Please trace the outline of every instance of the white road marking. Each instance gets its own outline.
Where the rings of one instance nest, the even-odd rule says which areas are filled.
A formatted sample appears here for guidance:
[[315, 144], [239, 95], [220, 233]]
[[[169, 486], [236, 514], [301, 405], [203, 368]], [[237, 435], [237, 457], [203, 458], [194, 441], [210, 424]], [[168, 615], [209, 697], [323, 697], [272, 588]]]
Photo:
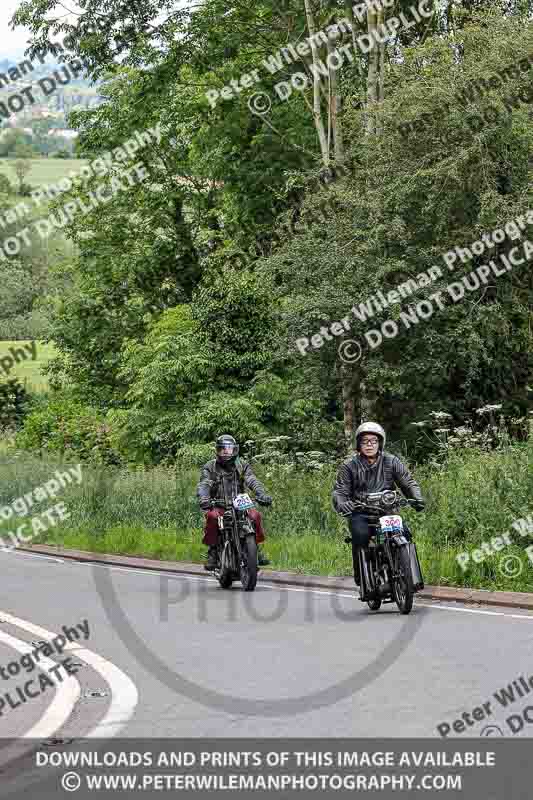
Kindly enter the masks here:
[[1, 547], [0, 552], [8, 554], [22, 555], [23, 554], [31, 558], [43, 558], [44, 560], [57, 562], [60, 563], [64, 563], [64, 559], [57, 557], [49, 556], [42, 554], [36, 554], [25, 552], [25, 551], [17, 553], [17, 548], [11, 548]]
[[[51, 738], [56, 731], [66, 722], [80, 696], [80, 684], [74, 676], [66, 676], [64, 669], [61, 675], [62, 682], [55, 683], [54, 697], [39, 721], [20, 738]], [[0, 642], [22, 654], [31, 653], [35, 648], [31, 645], [4, 632], [0, 632]], [[40, 654], [39, 663], [47, 670], [58, 666], [56, 662]], [[26, 673], [26, 678], [29, 680], [35, 677], [36, 672]]]
[[461, 612], [478, 614], [496, 616], [504, 616], [509, 618], [520, 619], [533, 620], [533, 614], [527, 609], [523, 609], [524, 613], [522, 614], [518, 614], [496, 611], [491, 611], [479, 609], [474, 609], [459, 607], [430, 604], [417, 601], [416, 605], [425, 607], [451, 611], [461, 611]]
[[[105, 716], [84, 736], [88, 738], [100, 737], [104, 738], [116, 736], [132, 717], [138, 702], [138, 691], [132, 680], [121, 670], [113, 664], [98, 654], [72, 641], [64, 647], [64, 652], [75, 651], [77, 657], [83, 660], [99, 673], [109, 686], [111, 691], [111, 703]], [[0, 617], [3, 621], [23, 629], [41, 639], [48, 641], [59, 635], [40, 626], [7, 613], [0, 610]], [[33, 728], [27, 736], [38, 736], [46, 738], [51, 734], [34, 733]], [[52, 666], [56, 663], [51, 661]]]
[[[116, 571], [135, 574], [161, 576], [170, 578], [174, 580], [187, 580], [214, 583], [219, 583], [216, 579], [205, 576], [197, 576], [185, 574], [162, 572], [156, 570], [148, 569], [124, 567], [93, 562], [87, 562], [65, 559], [64, 563], [74, 564], [85, 567], [98, 567]], [[503, 616], [508, 618], [533, 620], [533, 614], [527, 609], [523, 609], [523, 614], [508, 613], [503, 611], [494, 611], [441, 605], [437, 605], [436, 601], [432, 603], [422, 602], [416, 599], [416, 606], [425, 608], [494, 616]], [[351, 598], [360, 602], [355, 594], [343, 593], [339, 591], [288, 586], [284, 584], [266, 584], [260, 583], [255, 591], [263, 589], [268, 590], [278, 590], [283, 589], [294, 592], [307, 592], [320, 595]], [[24, 555], [21, 551], [18, 555]]]

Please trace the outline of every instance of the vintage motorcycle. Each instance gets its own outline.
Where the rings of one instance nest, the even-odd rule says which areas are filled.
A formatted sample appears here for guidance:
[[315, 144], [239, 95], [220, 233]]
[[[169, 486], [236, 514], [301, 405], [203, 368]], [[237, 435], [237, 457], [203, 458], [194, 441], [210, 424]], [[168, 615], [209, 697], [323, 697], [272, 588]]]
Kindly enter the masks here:
[[[361, 593], [359, 598], [374, 611], [379, 610], [382, 603], [396, 602], [401, 614], [409, 614], [413, 606], [414, 594], [425, 587], [416, 548], [410, 533], [405, 527], [401, 516], [392, 513], [397, 507], [416, 506], [418, 501], [404, 498], [394, 490], [366, 494], [365, 501], [354, 501], [357, 508], [367, 515], [371, 535], [368, 547], [359, 549], [359, 558]], [[346, 537], [346, 543], [351, 543], [351, 537]]]
[[219, 507], [224, 509], [224, 514], [218, 518], [219, 535], [217, 545], [217, 561], [218, 565], [214, 572], [222, 588], [226, 589], [230, 588], [234, 580], [240, 580], [244, 591], [253, 591], [256, 587], [258, 571], [257, 548], [254, 524], [248, 513], [249, 509], [254, 507], [254, 503], [248, 494], [238, 494], [230, 504], [223, 499], [215, 499], [211, 501], [212, 507]]

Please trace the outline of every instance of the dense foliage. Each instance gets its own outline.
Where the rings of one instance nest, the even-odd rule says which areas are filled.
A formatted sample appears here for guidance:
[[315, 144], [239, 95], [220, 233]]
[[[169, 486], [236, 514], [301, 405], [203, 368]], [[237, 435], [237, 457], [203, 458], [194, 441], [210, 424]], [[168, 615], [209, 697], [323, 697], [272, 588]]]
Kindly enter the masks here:
[[[343, 3], [290, 0], [280, 4], [264, 0], [252, 6], [209, 0], [189, 10], [166, 0], [87, 0], [74, 51], [83, 56], [92, 74], [104, 80], [105, 105], [70, 115], [80, 132], [79, 154], [89, 159], [117, 147], [136, 132], [160, 124], [161, 143], [138, 151], [130, 163], [142, 160], [150, 179], [113, 195], [106, 203], [74, 219], [66, 228], [77, 252], [63, 263], [45, 306], [59, 354], [49, 369], [56, 386], [108, 428], [113, 450], [130, 462], [157, 463], [190, 448], [201, 448], [223, 429], [243, 440], [271, 434], [291, 435], [305, 448], [343, 451], [358, 420], [379, 417], [397, 444], [424, 455], [414, 423], [434, 411], [448, 412], [455, 423], [485, 404], [501, 404], [503, 414], [516, 420], [514, 435], [524, 439], [533, 377], [532, 277], [528, 262], [454, 303], [445, 297], [443, 307], [407, 328], [400, 314], [475, 269], [531, 237], [531, 224], [512, 237], [448, 271], [442, 256], [527, 213], [531, 198], [531, 109], [527, 95], [531, 71], [523, 68], [465, 100], [472, 83], [500, 73], [533, 51], [530, 4], [488, 2], [435, 5], [433, 14], [365, 53], [360, 50], [342, 69], [317, 78], [315, 52], [269, 75], [260, 63], [279, 49], [352, 13]], [[439, 264], [442, 276], [362, 322], [349, 310], [379, 292], [385, 294]], [[49, 16], [59, 3], [23, 0], [15, 19], [31, 27], [36, 48], [54, 31], [68, 34], [69, 24]], [[339, 344], [354, 339], [365, 345], [365, 331], [397, 323], [399, 332], [352, 363], [339, 354]], [[211, 105], [205, 93], [258, 68], [256, 85]], [[302, 354], [295, 343], [344, 318], [351, 326]], [[310, 76], [309, 87], [277, 101], [274, 85], [300, 71]], [[259, 91], [275, 99], [269, 113], [252, 113], [247, 101]], [[340, 34], [347, 45], [382, 19], [370, 14], [364, 23], [354, 20], [354, 34]], [[112, 179], [112, 174], [77, 184], [67, 196], [73, 199]], [[42, 419], [31, 418], [25, 442], [43, 440]], [[320, 44], [316, 52], [324, 60], [334, 44]], [[105, 13], [107, 26], [90, 25]], [[21, 304], [28, 281], [20, 280]], [[407, 136], [406, 125], [419, 121]], [[398, 5], [409, 15], [408, 1]]]

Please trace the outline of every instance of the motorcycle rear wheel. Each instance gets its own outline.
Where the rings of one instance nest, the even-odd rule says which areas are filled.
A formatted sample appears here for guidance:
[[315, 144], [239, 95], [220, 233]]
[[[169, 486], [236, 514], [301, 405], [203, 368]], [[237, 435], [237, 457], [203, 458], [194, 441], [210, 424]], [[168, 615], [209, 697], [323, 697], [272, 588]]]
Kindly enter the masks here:
[[409, 554], [407, 546], [401, 546], [396, 550], [395, 559], [395, 571], [400, 573], [400, 577], [393, 579], [393, 595], [396, 603], [401, 614], [406, 615], [412, 610], [414, 597], [414, 592]]
[[247, 536], [241, 545], [244, 563], [240, 569], [240, 577], [242, 586], [245, 591], [254, 591], [256, 587], [258, 567], [257, 560], [257, 547], [255, 533]]

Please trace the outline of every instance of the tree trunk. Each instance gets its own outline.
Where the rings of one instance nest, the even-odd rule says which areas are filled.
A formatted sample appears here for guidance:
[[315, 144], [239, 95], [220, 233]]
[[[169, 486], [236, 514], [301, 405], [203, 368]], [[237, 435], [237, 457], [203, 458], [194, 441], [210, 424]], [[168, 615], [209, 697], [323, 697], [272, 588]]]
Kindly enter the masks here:
[[[372, 134], [376, 133], [376, 107], [379, 100], [379, 48], [374, 38], [372, 38], [372, 44], [368, 56], [369, 60], [368, 65], [367, 90], [367, 125], [366, 130], [367, 134]], [[371, 38], [377, 28], [377, 16], [375, 12], [369, 9], [367, 13], [368, 25], [368, 33]]]
[[341, 362], [340, 370], [342, 389], [344, 428], [344, 435], [347, 453], [354, 449], [355, 439], [354, 434], [355, 424], [354, 381], [353, 371], [351, 366]]
[[[381, 103], [384, 99], [384, 84], [385, 62], [385, 42], [381, 41], [379, 45], [379, 58], [378, 63], [379, 63], [378, 86], [378, 103]], [[384, 11], [382, 8], [378, 13], [378, 26], [380, 30], [383, 30], [384, 20]], [[381, 119], [380, 118], [378, 128], [380, 134], [382, 130]]]
[[310, 39], [312, 57], [312, 61], [315, 68], [313, 71], [313, 114], [314, 122], [320, 146], [324, 166], [328, 168], [330, 159], [327, 137], [322, 118], [321, 109], [320, 94], [321, 86], [320, 73], [318, 69], [318, 64], [320, 60], [315, 38], [316, 28], [312, 8], [309, 0], [304, 0], [307, 23]]
[[[329, 114], [333, 136], [335, 161], [336, 165], [344, 164], [344, 146], [342, 130], [342, 122], [340, 118], [341, 101], [338, 83], [337, 71], [330, 68], [330, 110]], [[328, 52], [332, 53], [335, 49], [334, 41], [328, 40]]]

